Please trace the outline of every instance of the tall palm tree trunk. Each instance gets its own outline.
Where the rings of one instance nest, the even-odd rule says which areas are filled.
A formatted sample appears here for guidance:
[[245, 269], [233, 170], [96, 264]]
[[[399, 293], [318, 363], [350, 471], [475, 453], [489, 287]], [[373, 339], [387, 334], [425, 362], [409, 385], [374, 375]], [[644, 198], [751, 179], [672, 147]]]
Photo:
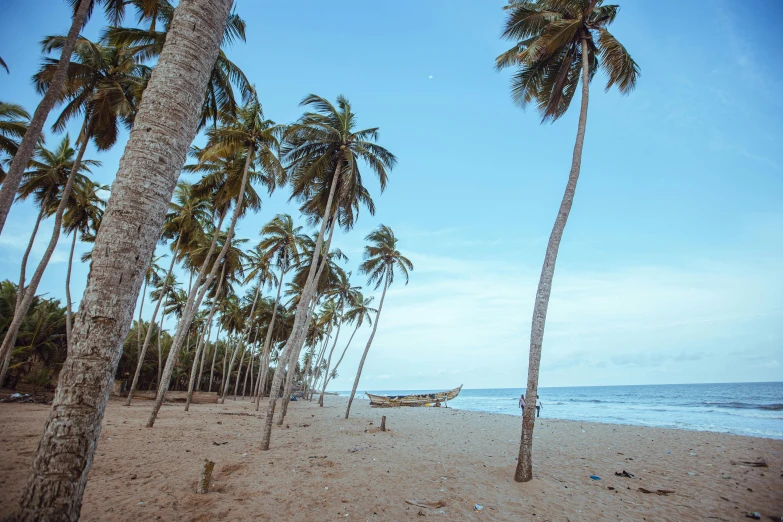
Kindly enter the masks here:
[[[147, 427], [152, 428], [164, 399], [170, 377], [186, 334], [189, 329], [198, 308], [211, 283], [215, 277], [218, 267], [229, 249], [238, 218], [242, 212], [242, 205], [247, 183], [249, 169], [254, 152], [252, 143], [248, 148], [241, 184], [230, 225], [226, 234], [225, 243], [213, 265], [211, 270], [196, 298], [186, 307], [176, 332], [163, 375], [163, 381], [156, 398], [154, 406], [147, 423]], [[194, 288], [198, 288], [200, 282], [197, 278]]]
[[589, 94], [589, 70], [587, 41], [582, 39], [582, 96], [578, 128], [572, 159], [572, 164], [566, 188], [547, 247], [535, 300], [531, 330], [527, 385], [525, 394], [527, 406], [524, 410], [519, 455], [514, 478], [518, 482], [526, 482], [532, 480], [532, 448], [535, 417], [539, 371], [545, 324], [548, 305], [560, 242], [571, 210], [581, 166], [581, 160], [585, 134]]
[[[292, 332], [281, 355], [280, 361], [286, 361], [291, 350], [300, 350], [304, 339], [302, 330], [306, 331], [306, 324], [302, 327], [303, 320], [313, 292], [313, 283], [323, 244], [323, 239], [329, 219], [332, 213], [332, 206], [342, 166], [341, 158], [338, 158], [319, 234], [314, 248], [313, 257], [307, 279], [295, 314]], [[273, 419], [277, 399], [276, 394], [270, 397], [267, 407], [264, 430], [262, 438], [261, 449], [265, 451], [269, 449]], [[273, 379], [272, 388], [273, 394], [280, 387], [283, 378], [282, 371], [276, 371]], [[338, 224], [334, 223], [333, 228]], [[326, 255], [328, 256], [328, 249]]]
[[[185, 411], [189, 411], [189, 407], [192, 401], [192, 396], [195, 384], [196, 384], [196, 367], [199, 356], [200, 347], [198, 345], [194, 359], [189, 382], [186, 402]], [[225, 280], [226, 266], [228, 266], [224, 263], [222, 268], [219, 282], [216, 290], [215, 297], [210, 308], [210, 312], [207, 320], [207, 324], [211, 325], [216, 308], [217, 299], [222, 289]], [[202, 358], [202, 365], [203, 363], [203, 356]]]
[[266, 331], [265, 340], [263, 347], [263, 363], [260, 363], [257, 384], [258, 388], [256, 404], [256, 411], [259, 410], [260, 401], [264, 394], [269, 364], [270, 345], [277, 313], [284, 277], [287, 271], [287, 268], [281, 271], [281, 273], [276, 296], [273, 307], [273, 313]]
[[[24, 291], [20, 302], [17, 296], [18, 305], [15, 309], [13, 318], [6, 331], [6, 335], [0, 348], [0, 360], [11, 359], [7, 352], [12, 351], [15, 344], [19, 329], [31, 305], [44, 272], [57, 244], [61, 231], [63, 215], [69, 199], [72, 188], [81, 164], [82, 159], [89, 141], [89, 137], [86, 132], [88, 121], [86, 117], [80, 135], [82, 142], [65, 186], [61, 195], [61, 199], [56, 211], [54, 224], [51, 238], [46, 250], [27, 288], [18, 288], [17, 292]], [[8, 365], [3, 366], [4, 371], [0, 371], [0, 387], [4, 382]]]
[[336, 346], [340, 334], [342, 322], [342, 317], [344, 310], [344, 301], [341, 306], [341, 316], [335, 338], [327, 360], [327, 364], [323, 381], [323, 385], [319, 399], [319, 407], [323, 407], [325, 391], [328, 380], [330, 366], [331, 364], [332, 355]]
[[157, 386], [156, 390], [159, 390], [161, 386], [162, 353], [161, 338], [163, 326], [165, 315], [165, 309], [164, 312], [161, 316], [160, 323], [158, 327], [157, 334], [157, 353], [158, 357], [157, 374]]
[[201, 356], [198, 375], [195, 386], [196, 391], [200, 391], [203, 387], [202, 382], [203, 369], [208, 347], [208, 342], [211, 332], [212, 324], [210, 323], [204, 325], [204, 334], [202, 334], [202, 347]]
[[217, 57], [232, 0], [181, 0], [176, 8], [166, 41], [143, 98], [114, 182], [110, 199], [96, 240], [88, 283], [74, 325], [72, 346], [62, 368], [52, 407], [35, 454], [30, 475], [24, 488], [19, 509], [14, 516], [17, 521], [47, 520], [72, 522], [78, 520], [85, 486], [97, 445], [106, 404], [145, 272], [188, 150], [195, 135], [206, 86]]
[[[137, 349], [139, 349], [141, 345], [141, 333], [143, 328], [142, 317], [143, 306], [145, 301], [148, 282], [147, 278], [145, 273], [145, 278], [141, 296], [141, 300], [139, 304], [139, 310], [137, 324]], [[154, 323], [152, 320], [150, 323], [150, 328]]]
[[[308, 392], [315, 388], [317, 381], [320, 376], [319, 369], [331, 336], [332, 325], [329, 324], [325, 338], [316, 358], [313, 367], [312, 375], [310, 376], [308, 386]], [[308, 397], [311, 401], [311, 394], [308, 394]], [[308, 370], [311, 362], [313, 361], [309, 361], [308, 366]]]
[[219, 324], [217, 329], [215, 342], [213, 348], [212, 360], [210, 374], [209, 386], [208, 391], [211, 392], [212, 388], [214, 374], [215, 366], [217, 351], [217, 347], [218, 347], [217, 343], [219, 339], [221, 328]]
[[49, 113], [55, 104], [64, 84], [73, 49], [80, 33], [86, 21], [93, 2], [80, 2], [73, 17], [71, 26], [65, 40], [54, 76], [43, 98], [37, 107], [17, 151], [14, 156], [3, 183], [0, 189], [0, 234], [3, 229], [25, 170], [28, 166], [40, 137], [44, 125]]
[[366, 359], [378, 326], [379, 321], [386, 294], [389, 284], [389, 280], [392, 268], [391, 266], [387, 266], [386, 269], [384, 287], [376, 316], [376, 320], [362, 356], [357, 372], [355, 380], [345, 413], [345, 419], [348, 419], [350, 410], [360, 379], [364, 364]]
[[[320, 297], [317, 293], [317, 288], [322, 276], [325, 267], [328, 263], [329, 255], [328, 255], [337, 221], [336, 222], [337, 211], [335, 211], [333, 225], [330, 229], [329, 235], [325, 247], [325, 252], [320, 261], [317, 273], [312, 284], [316, 291], [312, 295], [312, 304], [303, 323], [304, 329], [299, 346], [292, 350], [290, 355], [289, 364], [292, 374], [295, 373], [295, 367], [304, 344], [306, 331], [310, 323], [312, 315]], [[278, 421], [278, 425], [282, 425], [284, 418], [286, 414], [292, 388], [294, 375], [292, 375], [286, 382], [285, 392], [282, 398], [282, 407]]]
[[68, 267], [67, 269], [65, 286], [66, 296], [66, 346], [70, 347], [71, 343], [72, 327], [72, 303], [70, 291], [70, 282], [72, 270], [73, 260], [78, 231], [74, 229], [72, 242], [69, 255]]
[[157, 303], [150, 321], [150, 327], [146, 331], [144, 343], [139, 352], [137, 365], [129, 392], [125, 405], [130, 407], [132, 400], [132, 396], [137, 387], [139, 377], [143, 364], [144, 359], [152, 337], [153, 330], [152, 325], [154, 325], [161, 305], [164, 299], [175, 263], [176, 259], [176, 254], [178, 250], [180, 242], [180, 238], [178, 238], [172, 257], [172, 261], [165, 277], [164, 284], [162, 289], [160, 298]]
[[[241, 378], [243, 365], [245, 356], [247, 351], [246, 345], [243, 344], [242, 347], [240, 359], [236, 375], [234, 391], [234, 400], [236, 400], [238, 391], [239, 383]], [[223, 404], [225, 400], [225, 396], [223, 397]]]

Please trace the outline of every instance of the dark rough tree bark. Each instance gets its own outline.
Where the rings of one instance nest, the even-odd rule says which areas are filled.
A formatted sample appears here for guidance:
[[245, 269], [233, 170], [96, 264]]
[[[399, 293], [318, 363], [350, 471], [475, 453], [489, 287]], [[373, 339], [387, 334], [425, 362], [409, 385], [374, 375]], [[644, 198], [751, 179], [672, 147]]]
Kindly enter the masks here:
[[146, 270], [189, 147], [195, 135], [208, 80], [215, 63], [232, 0], [180, 0], [161, 56], [148, 85], [121, 161], [110, 199], [95, 243], [91, 269], [83, 299], [74, 324], [72, 348], [62, 368], [52, 408], [33, 460], [32, 469], [23, 493], [19, 510], [11, 520], [77, 521], [79, 517], [83, 493], [96, 448], [108, 396]]
[[12, 161], [0, 190], [0, 234], [3, 229], [21, 181], [24, 172], [35, 150], [48, 115], [56, 103], [58, 95], [64, 84], [71, 56], [80, 32], [87, 20], [90, 9], [91, 1], [82, 1], [73, 17], [71, 27], [65, 40], [55, 75], [44, 96], [36, 109], [25, 134]]

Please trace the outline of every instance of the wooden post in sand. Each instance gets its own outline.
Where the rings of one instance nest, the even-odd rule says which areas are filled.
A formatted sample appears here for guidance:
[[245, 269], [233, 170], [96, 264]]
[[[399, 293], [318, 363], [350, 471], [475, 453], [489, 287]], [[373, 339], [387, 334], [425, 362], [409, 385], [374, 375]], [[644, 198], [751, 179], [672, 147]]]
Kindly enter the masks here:
[[197, 493], [202, 494], [206, 494], [209, 490], [209, 486], [212, 472], [214, 468], [215, 463], [205, 458], [202, 470], [200, 476], [197, 489]]
[[386, 416], [382, 416], [382, 418], [380, 428], [381, 431], [384, 432], [386, 431], [386, 427], [385, 424], [386, 420]]

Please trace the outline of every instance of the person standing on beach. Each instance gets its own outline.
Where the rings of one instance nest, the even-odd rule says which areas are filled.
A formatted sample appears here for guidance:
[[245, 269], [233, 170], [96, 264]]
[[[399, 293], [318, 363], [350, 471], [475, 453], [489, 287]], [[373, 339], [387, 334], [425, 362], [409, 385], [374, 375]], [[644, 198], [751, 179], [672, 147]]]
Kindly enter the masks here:
[[543, 406], [540, 400], [538, 394], [536, 397], [536, 411], [537, 417], [540, 417], [540, 411], [543, 407]]
[[522, 415], [524, 415], [525, 401], [525, 397], [523, 392], [520, 397], [519, 402], [518, 404], [522, 411]]

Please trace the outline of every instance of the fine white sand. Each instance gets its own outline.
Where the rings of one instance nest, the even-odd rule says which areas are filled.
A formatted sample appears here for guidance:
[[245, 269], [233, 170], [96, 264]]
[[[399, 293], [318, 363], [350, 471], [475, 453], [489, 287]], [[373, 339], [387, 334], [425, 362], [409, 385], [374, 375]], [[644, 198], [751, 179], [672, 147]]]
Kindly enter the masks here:
[[[534, 451], [535, 479], [522, 485], [513, 481], [521, 422], [518, 417], [436, 408], [371, 409], [366, 401], [355, 401], [350, 420], [343, 420], [346, 399], [327, 395], [325, 408], [306, 402], [292, 402], [284, 427], [274, 429], [270, 452], [259, 451], [263, 418], [249, 401], [194, 405], [187, 414], [180, 403], [164, 406], [153, 430], [143, 427], [152, 404], [139, 400], [130, 409], [117, 400], [111, 400], [84, 498], [81, 520], [196, 520], [200, 521], [263, 520], [402, 520], [435, 517], [443, 520], [556, 521], [641, 520], [745, 520], [746, 511], [759, 511], [765, 521], [783, 514], [783, 441], [709, 433], [541, 419], [536, 424]], [[17, 504], [49, 407], [35, 404], [0, 404], [0, 519], [11, 512]], [[217, 462], [210, 492], [204, 496], [194, 493], [203, 458]], [[754, 461], [765, 458], [769, 468], [747, 467], [730, 461]], [[411, 499], [442, 503], [442, 507], [428, 508], [405, 503]], [[377, 432], [382, 414], [387, 416], [387, 432]], [[635, 478], [614, 476], [625, 469]], [[674, 491], [664, 495], [657, 490]]]

